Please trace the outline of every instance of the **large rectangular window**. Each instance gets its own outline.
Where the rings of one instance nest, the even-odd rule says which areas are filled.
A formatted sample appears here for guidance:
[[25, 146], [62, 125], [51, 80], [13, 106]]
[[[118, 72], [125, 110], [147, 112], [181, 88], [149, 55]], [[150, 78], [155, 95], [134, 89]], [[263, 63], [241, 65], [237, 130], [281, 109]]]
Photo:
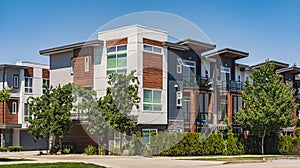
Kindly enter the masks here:
[[233, 96], [232, 99], [232, 110], [233, 108], [232, 120], [233, 124], [236, 124], [235, 118], [235, 114], [241, 110], [243, 106], [242, 99], [242, 97], [240, 96]]
[[25, 93], [33, 93], [33, 78], [31, 77], [25, 77]]
[[119, 73], [126, 73], [127, 67], [127, 45], [122, 45], [118, 46], [114, 46], [107, 48], [107, 75]]
[[144, 51], [147, 51], [159, 54], [161, 54], [162, 50], [161, 47], [158, 47], [150, 45], [144, 44], [143, 47]]
[[150, 144], [151, 138], [151, 133], [152, 135], [157, 133], [157, 129], [143, 129], [142, 132], [142, 138], [143, 144]]
[[161, 93], [161, 91], [157, 90], [144, 89], [143, 104], [143, 110], [152, 111], [162, 111]]

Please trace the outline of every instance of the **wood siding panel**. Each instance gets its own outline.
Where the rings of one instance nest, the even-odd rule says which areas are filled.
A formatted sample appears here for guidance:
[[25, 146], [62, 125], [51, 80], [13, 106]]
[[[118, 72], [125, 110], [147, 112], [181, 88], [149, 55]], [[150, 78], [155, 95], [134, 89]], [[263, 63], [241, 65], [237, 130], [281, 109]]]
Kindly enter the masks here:
[[33, 68], [31, 67], [27, 68], [29, 69], [25, 69], [24, 74], [25, 76], [29, 77], [33, 77], [34, 73], [33, 75]]
[[[18, 124], [18, 103], [20, 101], [16, 100], [9, 100], [9, 101], [2, 103], [4, 102], [0, 102], [0, 124]], [[17, 103], [17, 105], [16, 114], [12, 114], [12, 103], [15, 102]], [[5, 123], [3, 123], [3, 104], [5, 104], [4, 108], [5, 114]]]
[[120, 45], [125, 44], [129, 43], [128, 42], [127, 36], [126, 38], [122, 38], [109, 40], [106, 41], [106, 45], [107, 47], [112, 46]]
[[162, 89], [163, 87], [163, 70], [162, 55], [158, 54], [155, 54], [147, 52], [143, 52], [143, 88], [149, 88], [158, 89]]
[[67, 136], [63, 139], [63, 141], [67, 141], [74, 142], [75, 148], [75, 152], [78, 153], [83, 153], [85, 147], [86, 148], [89, 144], [95, 147], [97, 147], [97, 143], [93, 141], [90, 137], [86, 132], [82, 126], [81, 124], [74, 124], [71, 131], [71, 134]]
[[160, 41], [150, 39], [144, 38], [143, 39], [143, 43], [145, 44], [149, 44], [155, 46], [162, 47], [162, 42]]
[[[94, 62], [93, 58], [94, 56], [93, 51], [93, 47], [85, 47], [87, 48], [78, 49], [74, 50], [74, 73], [74, 84], [79, 85], [85, 87], [93, 87], [94, 83]], [[85, 71], [85, 57], [88, 56], [89, 58], [89, 71]]]
[[48, 69], [42, 69], [42, 78], [50, 79], [48, 78], [50, 78], [50, 74]]

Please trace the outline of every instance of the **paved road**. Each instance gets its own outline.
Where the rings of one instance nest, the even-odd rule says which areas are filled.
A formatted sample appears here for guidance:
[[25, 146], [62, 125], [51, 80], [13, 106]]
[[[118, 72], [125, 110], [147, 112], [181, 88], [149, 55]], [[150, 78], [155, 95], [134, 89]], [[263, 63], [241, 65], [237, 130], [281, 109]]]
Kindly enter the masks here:
[[59, 162], [79, 162], [92, 163], [104, 166], [111, 168], [148, 168], [186, 168], [190, 167], [209, 168], [267, 168], [300, 168], [300, 160], [275, 160], [269, 161], [262, 163], [253, 163], [231, 164], [224, 164], [224, 162], [216, 161], [206, 161], [184, 160], [178, 160], [178, 158], [166, 157], [155, 157], [151, 158], [139, 157], [127, 157], [105, 156], [97, 156], [75, 155], [63, 155], [39, 156], [35, 155], [39, 152], [29, 152], [7, 153], [0, 153], [0, 157], [17, 158], [26, 158], [33, 159], [36, 161], [16, 162], [0, 162], [0, 164], [25, 163], [31, 163], [36, 162], [40, 163]]

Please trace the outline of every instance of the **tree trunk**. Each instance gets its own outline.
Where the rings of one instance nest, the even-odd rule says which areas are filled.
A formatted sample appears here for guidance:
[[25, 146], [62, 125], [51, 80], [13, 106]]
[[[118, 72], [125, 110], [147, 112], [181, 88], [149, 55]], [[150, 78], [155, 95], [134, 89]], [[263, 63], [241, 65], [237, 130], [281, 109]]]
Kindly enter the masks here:
[[63, 139], [59, 138], [59, 148], [58, 152], [60, 152], [61, 154], [62, 150], [62, 140]]
[[53, 134], [51, 135], [49, 135], [49, 139], [48, 150], [49, 150], [48, 155], [50, 152], [50, 155], [51, 153], [52, 155], [51, 150], [54, 146], [55, 140], [55, 138]]
[[122, 144], [124, 142], [122, 141], [123, 139], [123, 134], [121, 132], [120, 135], [120, 155], [122, 155], [123, 151], [122, 145], [123, 146]]
[[261, 154], [264, 155], [264, 143], [266, 132], [266, 131], [265, 129], [262, 136], [261, 145]]

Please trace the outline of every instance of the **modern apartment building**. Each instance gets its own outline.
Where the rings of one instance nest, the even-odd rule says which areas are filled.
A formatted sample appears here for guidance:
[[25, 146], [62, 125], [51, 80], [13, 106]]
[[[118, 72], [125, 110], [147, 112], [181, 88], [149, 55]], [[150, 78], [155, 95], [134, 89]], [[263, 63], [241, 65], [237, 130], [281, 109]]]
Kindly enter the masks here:
[[1, 76], [0, 83], [0, 89], [7, 88], [12, 88], [11, 96], [9, 101], [4, 102], [0, 102], [0, 120], [1, 142], [1, 147], [6, 147], [12, 145], [22, 145], [24, 150], [41, 149], [46, 149], [46, 141], [40, 141], [34, 142], [31, 135], [28, 134], [26, 130], [28, 124], [27, 120], [28, 114], [28, 107], [27, 100], [30, 96], [37, 97], [43, 95], [43, 84], [49, 85], [49, 66], [42, 64], [27, 62], [17, 62], [16, 65], [12, 65], [4, 64], [0, 65], [0, 72]]
[[[243, 132], [234, 122], [234, 113], [238, 112], [243, 106], [241, 92], [244, 88], [242, 84], [251, 74], [254, 67], [237, 63], [238, 60], [248, 57], [248, 53], [234, 49], [226, 48], [215, 51], [215, 45], [191, 39], [174, 42], [168, 41], [168, 32], [138, 25], [133, 25], [98, 33], [98, 39], [51, 48], [39, 51], [41, 55], [49, 56], [50, 62], [50, 85], [54, 86], [72, 83], [83, 86], [87, 89], [96, 91], [98, 97], [105, 96], [108, 75], [116, 73], [129, 73], [134, 69], [140, 82], [139, 94], [141, 98], [140, 109], [133, 109], [132, 114], [138, 116], [138, 125], [136, 129], [142, 132], [144, 143], [148, 143], [151, 132], [163, 131], [174, 132], [188, 132], [212, 131], [225, 128], [224, 120], [233, 123], [235, 132]], [[71, 142], [81, 150], [88, 144], [96, 144], [87, 135], [78, 119], [78, 113], [73, 113], [74, 126], [71, 136], [66, 137], [65, 141]], [[285, 64], [275, 71], [283, 76], [285, 80], [295, 80], [295, 88], [298, 83], [295, 77], [300, 71], [295, 67], [289, 67]]]

